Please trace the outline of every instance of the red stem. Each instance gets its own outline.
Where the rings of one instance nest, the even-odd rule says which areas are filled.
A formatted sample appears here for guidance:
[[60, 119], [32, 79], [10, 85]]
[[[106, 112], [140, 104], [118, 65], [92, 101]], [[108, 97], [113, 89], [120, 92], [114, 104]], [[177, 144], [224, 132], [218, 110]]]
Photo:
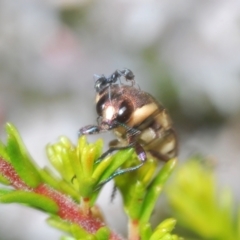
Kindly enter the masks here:
[[12, 185], [15, 189], [28, 190], [33, 190], [23, 182], [11, 164], [0, 157], [0, 173], [10, 181], [11, 187]]
[[[59, 217], [72, 223], [75, 223], [79, 225], [89, 233], [93, 234], [99, 229], [106, 224], [98, 218], [94, 218], [90, 211], [87, 215], [80, 207], [80, 205], [76, 204], [72, 199], [61, 193], [53, 189], [46, 184], [40, 184], [37, 188], [33, 189], [26, 185], [19, 176], [11, 164], [0, 157], [0, 173], [10, 181], [10, 183], [15, 189], [27, 191], [31, 191], [36, 193], [47, 197], [54, 201], [59, 207], [58, 213]], [[111, 231], [110, 240], [122, 240], [124, 239], [117, 234]]]

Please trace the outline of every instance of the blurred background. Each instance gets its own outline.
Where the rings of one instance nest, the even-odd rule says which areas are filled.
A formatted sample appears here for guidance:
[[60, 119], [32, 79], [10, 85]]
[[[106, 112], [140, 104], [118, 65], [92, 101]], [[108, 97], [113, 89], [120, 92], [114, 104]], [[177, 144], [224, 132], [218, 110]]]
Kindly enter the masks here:
[[[173, 119], [180, 142], [180, 162], [195, 154], [210, 157], [214, 163], [219, 185], [230, 186], [236, 200], [240, 199], [239, 183], [240, 159], [240, 2], [232, 0], [164, 0], [160, 1], [122, 0], [104, 0], [98, 1], [76, 0], [20, 0], [16, 1], [0, 0], [0, 134], [3, 141], [5, 138], [4, 125], [8, 120], [17, 127], [30, 153], [41, 167], [49, 164], [45, 154], [45, 145], [56, 140], [61, 135], [66, 135], [73, 141], [77, 141], [77, 132], [80, 127], [96, 122], [94, 85], [93, 74], [101, 74], [110, 75], [113, 71], [127, 67], [133, 71], [141, 88], [159, 99], [169, 111]], [[0, 205], [0, 239], [8, 240], [35, 239], [59, 239], [62, 233], [47, 226], [44, 220], [47, 216], [40, 212], [16, 205]], [[121, 200], [118, 196], [113, 204], [109, 204], [112, 186], [111, 182], [103, 190], [99, 203], [106, 213], [107, 220], [116, 231], [125, 234], [125, 217], [119, 210]], [[113, 138], [110, 133], [95, 137], [89, 137], [89, 142], [101, 137], [105, 139], [106, 147], [108, 140]], [[118, 218], [107, 213], [119, 211]]]

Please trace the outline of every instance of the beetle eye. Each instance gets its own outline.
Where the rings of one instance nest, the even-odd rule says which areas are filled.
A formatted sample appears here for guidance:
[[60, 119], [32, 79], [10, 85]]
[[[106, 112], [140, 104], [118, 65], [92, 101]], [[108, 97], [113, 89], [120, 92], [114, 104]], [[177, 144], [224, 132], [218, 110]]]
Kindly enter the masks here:
[[107, 97], [105, 96], [103, 96], [98, 102], [96, 105], [96, 110], [98, 115], [101, 116], [102, 116], [102, 113], [105, 106], [106, 100], [107, 102]]
[[133, 106], [131, 102], [127, 100], [124, 100], [120, 105], [117, 118], [116, 119], [117, 121], [122, 122], [126, 122], [130, 117], [133, 111]]

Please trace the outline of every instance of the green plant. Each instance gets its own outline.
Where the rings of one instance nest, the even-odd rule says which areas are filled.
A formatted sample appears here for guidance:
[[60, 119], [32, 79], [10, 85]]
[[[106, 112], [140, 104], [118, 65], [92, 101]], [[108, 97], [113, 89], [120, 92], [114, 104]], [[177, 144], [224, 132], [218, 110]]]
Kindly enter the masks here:
[[176, 169], [170, 181], [165, 188], [170, 205], [172, 206], [173, 212], [178, 221], [178, 225], [190, 230], [199, 237], [196, 239], [219, 240], [236, 240], [240, 239], [240, 210], [234, 202], [232, 192], [226, 188], [222, 189], [218, 186], [215, 174], [207, 159], [197, 158], [196, 157], [190, 159]]
[[[59, 174], [57, 177], [49, 168], [39, 169], [29, 155], [17, 131], [13, 125], [8, 123], [6, 129], [8, 136], [6, 144], [0, 143], [0, 182], [6, 186], [0, 189], [0, 203], [10, 203], [15, 202], [27, 205], [47, 212], [50, 216], [48, 220], [49, 224], [66, 232], [73, 236], [61, 238], [74, 240], [89, 239], [101, 240], [110, 239], [122, 240], [123, 238], [108, 228], [104, 222], [100, 210], [96, 207], [95, 203], [100, 191], [99, 186], [111, 175], [120, 168], [125, 168], [137, 164], [138, 160], [133, 150], [131, 149], [120, 151], [113, 155], [107, 157], [100, 162], [96, 161], [102, 153], [102, 141], [98, 141], [93, 144], [88, 144], [85, 137], [81, 137], [75, 146], [67, 137], [61, 137], [57, 143], [47, 146], [47, 154], [50, 161]], [[161, 223], [153, 230], [149, 222], [150, 217], [154, 208], [157, 199], [162, 190], [164, 184], [173, 170], [176, 163], [176, 159], [171, 159], [159, 170], [155, 160], [149, 159], [144, 166], [133, 172], [122, 175], [115, 178], [115, 184], [122, 194], [125, 211], [129, 219], [129, 240], [176, 240], [181, 238], [171, 233], [176, 223], [175, 219], [167, 219]]]

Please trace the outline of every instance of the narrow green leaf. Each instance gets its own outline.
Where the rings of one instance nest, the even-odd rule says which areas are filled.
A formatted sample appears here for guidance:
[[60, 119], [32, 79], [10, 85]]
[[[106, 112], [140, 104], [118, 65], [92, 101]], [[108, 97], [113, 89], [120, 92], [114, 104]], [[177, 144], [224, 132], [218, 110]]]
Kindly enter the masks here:
[[76, 146], [77, 154], [78, 158], [80, 159], [83, 149], [87, 146], [87, 143], [86, 136], [84, 135], [82, 136], [78, 139], [77, 148]]
[[168, 233], [166, 234], [160, 238], [152, 239], [150, 240], [173, 240], [172, 236], [170, 236], [172, 235]]
[[5, 203], [21, 203], [29, 205], [36, 208], [39, 208], [47, 212], [53, 213], [57, 213], [58, 209], [58, 207], [56, 203], [52, 200], [46, 197], [35, 193], [22, 191], [14, 191], [0, 196], [0, 202]]
[[10, 162], [10, 158], [7, 152], [5, 145], [0, 141], [0, 158], [1, 158], [6, 161], [9, 162]]
[[155, 230], [164, 229], [166, 229], [167, 232], [171, 232], [174, 228], [176, 224], [176, 220], [172, 218], [167, 218], [169, 219], [166, 219], [157, 226]]
[[147, 192], [146, 197], [145, 197], [142, 209], [141, 220], [140, 218], [141, 223], [145, 223], [149, 221], [151, 215], [155, 205], [160, 193], [162, 192], [162, 188], [164, 184], [169, 177], [173, 170], [176, 164], [177, 160], [176, 158], [169, 160], [162, 168], [157, 175], [150, 185]]
[[46, 153], [48, 157], [48, 158], [55, 169], [61, 173], [62, 173], [63, 169], [62, 168], [62, 159], [60, 157], [59, 152], [59, 148], [57, 151], [57, 144], [52, 145], [48, 144], [46, 147]]
[[90, 177], [92, 174], [95, 158], [95, 148], [93, 144], [88, 144], [90, 145], [86, 146], [82, 152], [81, 157], [81, 163], [83, 170], [82, 175], [85, 177]]
[[148, 186], [148, 185], [151, 181], [152, 180], [158, 165], [156, 160], [154, 159], [148, 159], [141, 168], [140, 167], [137, 171], [137, 178], [145, 185], [143, 186]]
[[73, 186], [72, 186], [65, 181], [61, 181], [60, 180], [59, 185], [61, 192], [63, 192], [67, 195], [71, 196], [75, 201], [79, 203], [80, 197], [80, 196], [79, 192], [74, 189]]
[[60, 191], [59, 180], [56, 176], [53, 176], [53, 174], [51, 170], [47, 167], [42, 168], [44, 169], [39, 170], [39, 172], [41, 176], [42, 180], [43, 178], [44, 183], [46, 183], [52, 187], [56, 190]]
[[78, 239], [88, 239], [89, 235], [91, 238], [92, 234], [90, 234], [87, 232], [82, 228], [78, 225], [76, 224], [72, 224], [71, 227], [71, 232], [75, 238], [76, 237]]
[[96, 240], [108, 240], [110, 235], [110, 230], [106, 227], [102, 227], [95, 233], [95, 237], [98, 239]]
[[167, 219], [162, 222], [158, 225], [154, 231], [154, 232], [151, 237], [150, 240], [156, 240], [164, 238], [162, 239], [164, 239], [171, 236], [171, 240], [172, 238], [172, 236], [170, 234], [173, 229], [174, 229], [176, 222], [176, 220], [172, 218], [168, 218], [170, 219]]
[[74, 146], [73, 145], [70, 140], [66, 137], [65, 136], [61, 136], [60, 138], [59, 136], [59, 142], [62, 146], [63, 147], [69, 149], [70, 149]]
[[108, 156], [100, 162], [94, 171], [92, 175], [92, 179], [93, 178], [99, 181], [100, 177], [103, 175], [104, 171], [108, 168], [111, 163], [112, 159], [112, 156]]
[[0, 189], [0, 196], [6, 194], [7, 194], [14, 191], [15, 190], [10, 189], [6, 189], [2, 188], [4, 189]]
[[149, 240], [151, 235], [152, 235], [152, 229], [150, 223], [145, 223], [147, 224], [142, 224], [140, 231], [140, 235], [142, 240]]
[[63, 220], [60, 218], [56, 216], [52, 216], [47, 219], [47, 223], [51, 226], [52, 226], [63, 231], [68, 232], [70, 233], [71, 231], [71, 223], [68, 222]]
[[101, 156], [102, 152], [103, 144], [103, 140], [102, 139], [98, 139], [95, 143], [94, 146], [95, 144], [95, 156], [94, 157], [96, 160]]
[[10, 184], [9, 180], [0, 173], [0, 183], [4, 184], [5, 185], [10, 185]]
[[125, 204], [125, 208], [128, 215], [131, 219], [139, 219], [140, 217], [141, 212], [142, 208], [143, 200], [146, 192], [146, 188], [145, 188], [142, 183], [143, 182], [137, 181], [131, 188], [129, 192], [130, 196], [129, 198], [129, 202]]
[[93, 185], [94, 187], [96, 182], [95, 179], [91, 178], [84, 178], [83, 180], [82, 178], [79, 188], [79, 192], [82, 197], [85, 197], [90, 198], [92, 196], [93, 192]]
[[[70, 152], [71, 150], [70, 149], [62, 148], [61, 154], [62, 164], [62, 170], [63, 168], [62, 176], [66, 181], [71, 182], [71, 180], [75, 174], [71, 164], [71, 159], [70, 159], [72, 154]], [[73, 152], [74, 154], [74, 151]]]
[[168, 235], [169, 236], [168, 232], [165, 230], [167, 229], [161, 229], [156, 231], [155, 231], [150, 238], [150, 240], [161, 240], [165, 238], [162, 238], [166, 236], [167, 233]]
[[76, 151], [78, 151], [75, 149], [70, 152], [70, 163], [74, 172], [74, 175], [76, 175], [71, 177], [74, 178], [73, 181], [72, 181], [76, 189], [79, 189], [79, 183], [80, 183], [83, 176], [83, 168], [80, 160], [81, 158], [82, 157], [78, 155]]
[[39, 173], [38, 172], [37, 168], [33, 162], [26, 149], [16, 129], [12, 124], [8, 123], [6, 124], [6, 128], [8, 135], [8, 140], [6, 149], [9, 157], [10, 157], [11, 162], [17, 172], [21, 178], [27, 185], [31, 187], [35, 187], [39, 185], [41, 182], [41, 178]]

